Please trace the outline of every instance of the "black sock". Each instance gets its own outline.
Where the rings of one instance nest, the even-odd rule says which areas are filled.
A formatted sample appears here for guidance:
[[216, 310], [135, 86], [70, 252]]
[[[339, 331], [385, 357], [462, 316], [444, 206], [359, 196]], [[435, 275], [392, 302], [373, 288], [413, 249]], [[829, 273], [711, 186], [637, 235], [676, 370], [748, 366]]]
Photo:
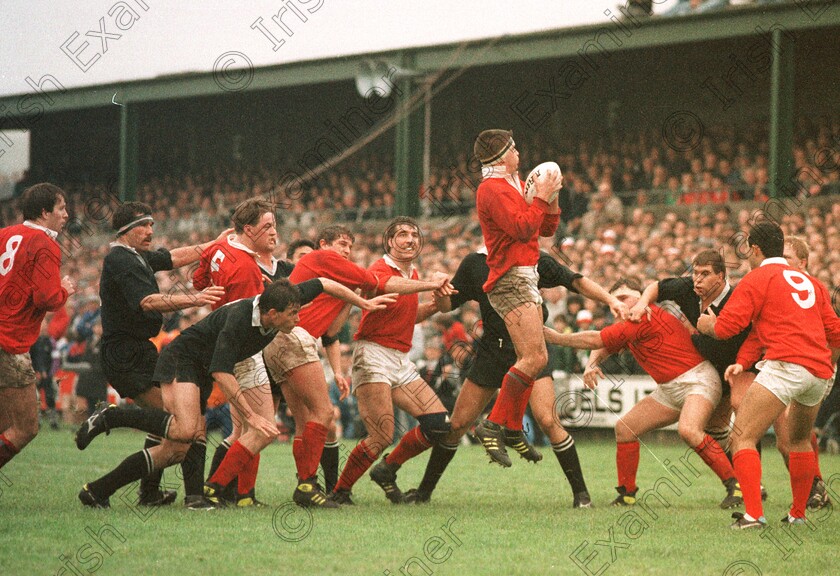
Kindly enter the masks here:
[[423, 478], [418, 488], [418, 491], [430, 494], [433, 492], [446, 469], [456, 453], [458, 446], [457, 444], [434, 443]]
[[137, 409], [115, 408], [105, 412], [105, 417], [109, 428], [129, 427], [162, 437], [166, 437], [169, 425], [172, 415], [156, 408], [145, 408]]
[[207, 478], [209, 480], [213, 476], [220, 465], [230, 447], [229, 441], [225, 438], [216, 448], [211, 462], [211, 466]]
[[565, 475], [570, 484], [574, 494], [588, 491], [583, 476], [573, 437], [570, 435], [565, 440], [555, 444], [552, 444], [552, 448]]
[[338, 480], [339, 456], [339, 442], [335, 441], [325, 444], [320, 461], [323, 472], [324, 489], [326, 493], [331, 493]]
[[[151, 495], [155, 494], [160, 490], [160, 486], [163, 473], [163, 469], [159, 470], [154, 470], [149, 474], [141, 479], [140, 484], [140, 494], [142, 498], [145, 495]], [[144, 445], [144, 449], [147, 450], [161, 444], [162, 438], [149, 434], [146, 438]]]
[[99, 479], [88, 484], [89, 489], [99, 498], [103, 499], [108, 498], [112, 495], [119, 489], [151, 473], [153, 469], [152, 460], [151, 456], [147, 450], [143, 450], [129, 456], [125, 459], [114, 469]]
[[191, 445], [187, 452], [184, 460], [181, 464], [181, 468], [183, 476], [186, 496], [203, 496], [204, 475], [206, 452], [206, 440], [196, 440]]

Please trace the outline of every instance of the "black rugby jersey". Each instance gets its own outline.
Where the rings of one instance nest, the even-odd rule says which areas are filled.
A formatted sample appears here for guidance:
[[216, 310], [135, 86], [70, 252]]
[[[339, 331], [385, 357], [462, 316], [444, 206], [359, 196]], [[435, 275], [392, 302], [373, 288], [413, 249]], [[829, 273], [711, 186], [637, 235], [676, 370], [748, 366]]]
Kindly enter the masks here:
[[[489, 275], [489, 268], [486, 262], [486, 253], [472, 253], [465, 257], [451, 281], [458, 293], [450, 297], [453, 310], [471, 299], [479, 304], [483, 326], [483, 336], [476, 345], [488, 352], [498, 348], [514, 349], [504, 321], [491, 305], [483, 287]], [[576, 279], [583, 278], [581, 274], [573, 272], [567, 267], [559, 263], [547, 253], [541, 251], [537, 266], [539, 277], [538, 288], [565, 287], [573, 292], [577, 292], [571, 283]], [[545, 321], [548, 309], [543, 304], [543, 316]]]

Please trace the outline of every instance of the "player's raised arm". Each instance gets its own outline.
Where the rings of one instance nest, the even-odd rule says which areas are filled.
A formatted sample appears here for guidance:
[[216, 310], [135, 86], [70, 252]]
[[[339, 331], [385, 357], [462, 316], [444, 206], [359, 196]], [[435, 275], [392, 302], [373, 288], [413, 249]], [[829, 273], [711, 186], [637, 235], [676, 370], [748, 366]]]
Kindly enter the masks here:
[[177, 268], [194, 263], [200, 259], [203, 252], [212, 244], [223, 240], [229, 235], [236, 231], [232, 228], [228, 228], [222, 232], [213, 240], [200, 244], [177, 248], [170, 251], [173, 268]]
[[650, 312], [648, 307], [651, 302], [657, 302], [659, 295], [659, 282], [653, 282], [646, 287], [637, 303], [630, 309], [628, 319], [635, 322], [639, 321], [642, 317]]

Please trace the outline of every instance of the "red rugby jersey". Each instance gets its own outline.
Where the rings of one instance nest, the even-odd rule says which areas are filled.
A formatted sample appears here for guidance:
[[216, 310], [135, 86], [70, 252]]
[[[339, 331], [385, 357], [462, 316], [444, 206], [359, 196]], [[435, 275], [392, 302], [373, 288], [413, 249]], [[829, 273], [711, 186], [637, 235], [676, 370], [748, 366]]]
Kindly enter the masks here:
[[[358, 331], [354, 336], [354, 340], [364, 340], [374, 342], [382, 346], [405, 352], [410, 351], [419, 301], [418, 294], [399, 295], [395, 303], [388, 305], [386, 309], [372, 312], [364, 310]], [[391, 276], [404, 276], [401, 271], [390, 257], [386, 255], [370, 266], [369, 271], [381, 279], [383, 285]], [[417, 280], [419, 277], [416, 269], [412, 266], [409, 278]]]
[[27, 222], [0, 229], [0, 348], [11, 354], [20, 354], [28, 352], [40, 334], [40, 328], [47, 311], [56, 310], [63, 306], [68, 297], [68, 292], [62, 287], [60, 270], [61, 256], [59, 245], [42, 227]]
[[[353, 290], [360, 288], [364, 291], [376, 291], [386, 283], [380, 281], [374, 273], [355, 264], [334, 251], [327, 249], [319, 249], [304, 255], [296, 265], [289, 278], [292, 283], [297, 284], [310, 279], [322, 277], [336, 281]], [[301, 309], [299, 325], [308, 331], [313, 337], [318, 338], [324, 334], [344, 306], [344, 302], [323, 292], [307, 306]]]
[[261, 270], [256, 260], [256, 254], [240, 243], [234, 242], [228, 237], [221, 241], [215, 242], [205, 249], [202, 255], [198, 266], [193, 275], [193, 285], [198, 291], [212, 285], [225, 287], [225, 296], [211, 308], [214, 310], [228, 303], [239, 299], [252, 297], [262, 293], [264, 289]]
[[487, 260], [490, 272], [487, 280], [483, 286], [485, 292], [490, 292], [497, 282], [510, 268], [520, 266], [535, 266], [539, 258], [538, 236], [552, 236], [559, 225], [559, 214], [547, 214], [549, 204], [536, 197], [529, 206], [523, 198], [524, 183], [520, 182], [521, 190], [518, 190], [504, 178], [487, 178], [479, 186], [476, 193], [476, 207], [486, 246], [488, 251]]
[[669, 382], [704, 361], [693, 345], [690, 333], [680, 320], [656, 305], [650, 304], [651, 320], [644, 315], [640, 323], [624, 321], [609, 326], [601, 330], [600, 334], [608, 352], [615, 353], [627, 347], [640, 365], [658, 384]]
[[829, 347], [835, 348], [840, 347], [840, 320], [832, 308], [827, 289], [817, 280], [790, 267], [782, 257], [767, 258], [758, 268], [749, 272], [738, 284], [728, 302], [717, 318], [715, 333], [721, 339], [729, 338], [751, 323], [761, 345], [765, 350], [764, 358], [788, 362], [800, 365], [819, 378], [830, 378], [834, 374]]

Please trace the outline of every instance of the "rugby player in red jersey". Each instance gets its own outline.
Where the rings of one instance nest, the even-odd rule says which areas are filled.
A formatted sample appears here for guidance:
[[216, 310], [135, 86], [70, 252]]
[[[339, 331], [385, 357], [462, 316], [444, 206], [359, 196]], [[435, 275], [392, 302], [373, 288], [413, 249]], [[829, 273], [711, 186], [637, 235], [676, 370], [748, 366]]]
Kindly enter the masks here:
[[474, 154], [481, 163], [484, 178], [476, 192], [476, 209], [487, 248], [487, 264], [491, 272], [483, 287], [493, 307], [504, 320], [516, 352], [516, 361], [505, 374], [499, 395], [489, 416], [474, 430], [491, 459], [503, 466], [511, 466], [505, 447], [506, 442], [515, 444], [526, 443], [522, 429], [522, 421], [535, 380], [547, 362], [547, 350], [541, 334], [543, 319], [536, 266], [539, 258], [538, 236], [553, 236], [559, 223], [559, 208], [556, 191], [561, 187], [561, 182], [539, 182], [531, 205], [524, 200], [524, 184], [518, 177], [519, 154], [510, 131], [493, 129], [481, 132], [474, 143]]
[[[264, 199], [252, 198], [242, 202], [235, 208], [232, 218], [235, 234], [215, 242], [204, 250], [198, 267], [193, 275], [193, 286], [200, 290], [212, 285], [224, 287], [224, 296], [212, 306], [214, 310], [230, 302], [255, 296], [263, 292], [265, 283], [279, 277], [287, 277], [293, 268], [291, 264], [277, 259], [272, 255], [277, 243], [276, 222], [273, 205]], [[275, 407], [272, 391], [262, 358], [263, 353], [259, 352], [250, 358], [235, 365], [235, 375], [244, 397], [252, 409], [269, 421], [273, 418]], [[260, 459], [258, 454], [225, 496], [239, 506], [258, 505], [254, 490]], [[213, 476], [230, 448], [240, 437], [246, 424], [241, 414], [237, 413], [235, 405], [231, 404], [233, 427], [232, 433], [216, 448], [207, 480]]]
[[[301, 309], [299, 325], [288, 335], [280, 334], [263, 352], [266, 367], [275, 381], [279, 382], [296, 424], [296, 435], [293, 441], [293, 450], [298, 476], [298, 485], [292, 498], [301, 506], [335, 506], [317, 483], [316, 475], [329, 428], [334, 416], [323, 368], [317, 353], [316, 340], [326, 334], [344, 307], [343, 302], [327, 294], [321, 294], [308, 306]], [[448, 280], [423, 281], [395, 276], [380, 276], [353, 263], [348, 259], [355, 238], [348, 228], [335, 225], [322, 230], [318, 243], [318, 249], [302, 257], [289, 278], [294, 283], [321, 277], [333, 280], [352, 290], [361, 289], [366, 292], [407, 294], [438, 289], [449, 286]], [[335, 378], [344, 398], [349, 392], [348, 383], [342, 378]]]
[[[641, 366], [657, 383], [657, 388], [617, 421], [615, 431], [617, 444], [618, 494], [612, 505], [634, 505], [637, 491], [636, 476], [639, 461], [640, 437], [644, 433], [677, 422], [680, 437], [695, 450], [726, 486], [736, 474], [720, 445], [704, 429], [722, 394], [721, 381], [712, 363], [702, 358], [693, 345], [689, 331], [678, 318], [655, 305], [651, 305], [649, 318], [643, 317], [640, 322], [618, 322], [599, 331], [587, 331], [570, 334], [562, 334], [545, 327], [547, 343], [577, 348], [595, 350], [584, 373], [584, 384], [593, 390], [603, 373], [598, 366], [606, 356], [627, 348]], [[641, 296], [641, 288], [636, 281], [623, 279], [611, 286], [610, 293], [632, 309]]]
[[41, 183], [32, 186], [25, 190], [19, 202], [24, 219], [23, 223], [0, 229], [0, 469], [37, 436], [39, 408], [36, 391], [36, 375], [32, 367], [29, 351], [39, 335], [42, 322], [47, 312], [61, 308], [74, 291], [74, 285], [70, 278], [60, 276], [61, 252], [56, 238], [68, 220], [65, 192], [53, 184]]
[[[368, 434], [351, 452], [332, 495], [333, 500], [341, 504], [352, 504], [351, 491], [354, 484], [393, 440], [395, 423], [393, 405], [397, 406], [418, 420], [419, 425], [405, 433], [395, 449], [371, 470], [371, 477], [385, 492], [386, 497], [393, 503], [401, 503], [404, 497], [396, 484], [396, 473], [406, 461], [446, 438], [451, 428], [449, 415], [435, 392], [420, 376], [414, 364], [408, 357], [415, 325], [437, 311], [434, 300], [420, 305], [417, 293], [400, 296], [384, 310], [363, 313], [359, 328], [354, 337], [356, 344], [353, 357], [352, 384], [360, 415]], [[414, 218], [398, 217], [390, 223], [385, 233], [386, 254], [367, 269], [385, 282], [391, 278], [419, 280], [419, 275], [412, 262], [419, 256], [422, 245], [419, 227]]]
[[[788, 431], [790, 444], [789, 463], [793, 501], [790, 511], [782, 518], [783, 523], [805, 523], [805, 511], [815, 474], [815, 456], [810, 444], [810, 436], [815, 418], [829, 381], [834, 375], [831, 348], [840, 348], [840, 320], [832, 308], [828, 291], [820, 282], [791, 267], [784, 258], [784, 236], [780, 227], [771, 221], [761, 221], [751, 226], [747, 240], [751, 270], [737, 285], [727, 306], [717, 317], [712, 313], [703, 314], [698, 322], [698, 331], [722, 339], [730, 337], [751, 323], [760, 347], [764, 349], [764, 359], [758, 366], [760, 372], [746, 394], [737, 413], [732, 433], [732, 446], [735, 471], [742, 490], [746, 513], [734, 513], [733, 529], [761, 528], [766, 525], [760, 492], [761, 464], [754, 445], [789, 404]], [[739, 374], [753, 357], [748, 357], [757, 347], [744, 344], [735, 363], [726, 370], [727, 378]]]

